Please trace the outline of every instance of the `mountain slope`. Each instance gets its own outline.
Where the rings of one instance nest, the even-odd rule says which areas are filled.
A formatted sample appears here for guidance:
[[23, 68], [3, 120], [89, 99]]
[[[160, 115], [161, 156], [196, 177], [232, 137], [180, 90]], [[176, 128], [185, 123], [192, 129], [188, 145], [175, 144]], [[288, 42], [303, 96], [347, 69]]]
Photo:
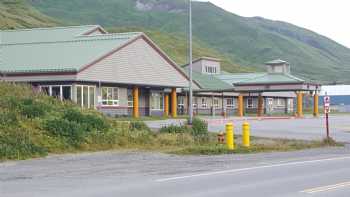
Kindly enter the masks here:
[[0, 29], [24, 28], [35, 27], [44, 27], [56, 25], [58, 24], [56, 21], [49, 17], [42, 14], [38, 11], [22, 0], [2, 0], [0, 3]]
[[[0, 16], [4, 16], [0, 21], [1, 29], [25, 28], [36, 27], [42, 27], [77, 24], [68, 21], [62, 22], [56, 22], [59, 20], [46, 16], [38, 11], [29, 4], [23, 0], [9, 0], [0, 2]], [[174, 33], [161, 32], [156, 30], [152, 30], [138, 27], [139, 28], [113, 28], [107, 29], [111, 32], [143, 31], [154, 40], [172, 59], [180, 65], [187, 63], [187, 42], [183, 35]], [[233, 63], [228, 57], [213, 49], [196, 39], [194, 41], [194, 57], [205, 56], [213, 56], [223, 60], [223, 66], [227, 71], [234, 72], [242, 72], [251, 71], [251, 69], [243, 68]]]
[[[244, 66], [251, 66], [261, 70], [263, 62], [276, 58], [284, 59], [292, 63], [292, 70], [300, 76], [327, 82], [350, 82], [347, 77], [350, 73], [350, 49], [343, 46], [325, 37], [313, 32], [287, 23], [259, 18], [248, 18], [235, 15], [206, 2], [193, 2], [193, 13], [194, 35], [204, 43], [226, 55], [235, 63]], [[62, 0], [58, 1], [52, 0], [31, 0], [32, 4], [38, 9], [44, 13], [63, 20], [79, 24], [87, 24], [96, 23], [111, 27], [140, 27], [157, 29], [161, 31], [186, 33], [187, 19], [186, 0]]]

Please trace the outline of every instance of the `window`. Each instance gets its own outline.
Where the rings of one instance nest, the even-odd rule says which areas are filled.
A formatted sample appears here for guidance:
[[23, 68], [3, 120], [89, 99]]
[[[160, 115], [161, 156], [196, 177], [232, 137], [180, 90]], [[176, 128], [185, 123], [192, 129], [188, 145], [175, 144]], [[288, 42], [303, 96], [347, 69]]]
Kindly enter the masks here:
[[229, 108], [234, 108], [234, 98], [230, 98], [226, 99], [226, 107]]
[[128, 104], [128, 107], [133, 107], [133, 90], [132, 89], [128, 89], [127, 91], [127, 95], [128, 101], [127, 100]]
[[61, 98], [61, 87], [59, 86], [51, 86], [51, 96], [59, 99]]
[[201, 103], [202, 108], [207, 108], [207, 105], [205, 97], [204, 99], [203, 97], [201, 101], [203, 102], [201, 102], [202, 104]]
[[181, 96], [179, 96], [178, 99], [178, 107], [180, 107], [180, 108], [185, 106], [184, 103], [185, 97]]
[[41, 92], [42, 92], [50, 96], [52, 96], [58, 99], [63, 100], [68, 100], [72, 99], [72, 86], [68, 85], [50, 85], [46, 86], [40, 86]]
[[76, 88], [76, 99], [77, 105], [78, 103], [81, 107], [88, 108], [94, 108], [95, 106], [95, 86], [77, 85]]
[[151, 109], [154, 110], [163, 110], [164, 107], [162, 106], [164, 105], [163, 102], [163, 95], [162, 93], [154, 92], [151, 95]]
[[253, 99], [251, 98], [247, 98], [247, 108], [251, 108], [249, 109], [253, 108]]
[[102, 87], [102, 105], [111, 106], [119, 106], [119, 89], [114, 87]]
[[41, 91], [47, 95], [50, 95], [50, 87], [46, 86], [42, 86], [41, 89]]
[[72, 93], [71, 95], [72, 90], [71, 86], [63, 86], [62, 89], [62, 99], [65, 100], [70, 100], [73, 98], [71, 97]]
[[219, 108], [219, 99], [215, 98], [214, 97], [213, 107], [215, 108]]

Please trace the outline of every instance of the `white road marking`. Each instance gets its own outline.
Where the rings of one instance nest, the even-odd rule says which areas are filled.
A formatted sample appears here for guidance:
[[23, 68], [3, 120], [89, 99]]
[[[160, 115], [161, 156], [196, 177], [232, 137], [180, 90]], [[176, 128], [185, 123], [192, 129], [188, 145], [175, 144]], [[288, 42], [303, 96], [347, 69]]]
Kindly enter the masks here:
[[340, 160], [350, 159], [350, 156], [346, 156], [348, 157], [338, 157], [325, 159], [311, 160], [305, 161], [301, 161], [285, 163], [274, 164], [270, 165], [260, 166], [245, 168], [236, 169], [220, 171], [209, 172], [205, 173], [195, 174], [183, 176], [173, 177], [160, 179], [154, 180], [157, 182], [162, 182], [173, 181], [178, 180], [191, 178], [198, 177], [216, 175], [220, 174], [233, 173], [242, 172], [246, 171], [262, 169], [277, 167], [289, 166], [296, 165], [308, 164], [315, 163]]
[[350, 186], [350, 182], [342, 182], [344, 183], [340, 183], [332, 185], [325, 186], [309, 189], [308, 189], [300, 192], [304, 193], [311, 194], [315, 193], [328, 191], [333, 190], [339, 189], [344, 187], [348, 187]]

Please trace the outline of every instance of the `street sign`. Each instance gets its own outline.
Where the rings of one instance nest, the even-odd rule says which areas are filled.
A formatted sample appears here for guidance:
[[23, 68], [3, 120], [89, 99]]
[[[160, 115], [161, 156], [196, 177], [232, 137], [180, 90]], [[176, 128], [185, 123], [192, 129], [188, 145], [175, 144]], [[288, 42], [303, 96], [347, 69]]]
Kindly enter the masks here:
[[330, 137], [329, 128], [329, 121], [330, 105], [330, 97], [326, 95], [324, 98], [324, 112], [326, 116], [325, 115], [326, 119], [326, 129], [327, 139], [331, 138]]
[[324, 107], [329, 107], [330, 105], [330, 97], [329, 96], [325, 96], [324, 99]]

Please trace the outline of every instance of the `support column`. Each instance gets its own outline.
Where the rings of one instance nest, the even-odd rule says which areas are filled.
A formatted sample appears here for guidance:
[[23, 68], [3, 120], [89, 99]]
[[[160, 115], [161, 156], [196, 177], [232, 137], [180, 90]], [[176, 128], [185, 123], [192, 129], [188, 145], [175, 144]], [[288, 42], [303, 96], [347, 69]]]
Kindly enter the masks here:
[[238, 110], [237, 112], [239, 117], [243, 117], [244, 113], [244, 100], [243, 100], [244, 98], [242, 94], [241, 93], [238, 97]]
[[169, 115], [169, 96], [166, 92], [164, 98], [164, 116], [168, 117]]
[[259, 94], [258, 99], [258, 109], [257, 116], [260, 117], [263, 115], [263, 98], [262, 94]]
[[301, 118], [302, 116], [303, 118], [303, 94], [302, 92], [298, 92], [297, 95], [297, 117]]
[[177, 97], [176, 88], [172, 88], [171, 95], [171, 114], [173, 118], [176, 118], [177, 116]]
[[137, 87], [133, 87], [133, 118], [139, 118], [139, 88]]
[[317, 92], [315, 92], [314, 99], [314, 108], [313, 113], [314, 117], [319, 117], [319, 94], [318, 96]]

